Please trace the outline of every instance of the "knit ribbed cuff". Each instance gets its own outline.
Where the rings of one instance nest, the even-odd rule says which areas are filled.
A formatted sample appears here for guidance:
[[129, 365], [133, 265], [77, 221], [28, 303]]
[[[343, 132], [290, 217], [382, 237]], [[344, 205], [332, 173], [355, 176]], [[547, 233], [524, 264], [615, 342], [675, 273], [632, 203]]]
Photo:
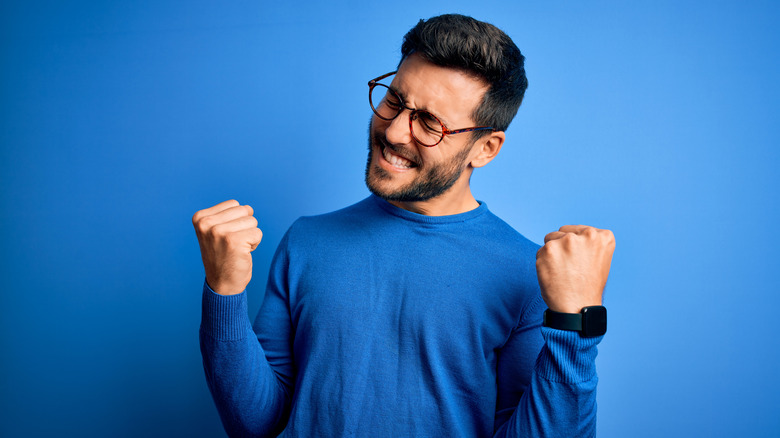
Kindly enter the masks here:
[[202, 303], [202, 310], [201, 331], [214, 339], [222, 341], [233, 341], [242, 339], [253, 333], [248, 316], [246, 290], [239, 294], [226, 296], [216, 294], [204, 280]]
[[597, 355], [597, 344], [602, 340], [603, 336], [588, 338], [583, 337], [577, 332], [573, 331], [559, 330], [547, 327], [541, 327], [542, 335], [545, 340], [545, 346], [539, 360], [536, 365], [537, 372], [544, 378], [551, 381], [566, 383], [578, 383], [590, 380], [596, 375], [595, 359]]

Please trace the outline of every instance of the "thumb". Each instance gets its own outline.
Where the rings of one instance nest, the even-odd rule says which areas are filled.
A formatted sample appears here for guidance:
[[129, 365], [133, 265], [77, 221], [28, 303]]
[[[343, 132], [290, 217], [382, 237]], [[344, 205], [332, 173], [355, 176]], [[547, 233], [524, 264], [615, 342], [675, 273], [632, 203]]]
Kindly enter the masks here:
[[254, 251], [259, 245], [262, 240], [263, 232], [258, 228], [254, 228], [249, 230], [247, 243], [249, 243], [250, 247], [250, 251]]

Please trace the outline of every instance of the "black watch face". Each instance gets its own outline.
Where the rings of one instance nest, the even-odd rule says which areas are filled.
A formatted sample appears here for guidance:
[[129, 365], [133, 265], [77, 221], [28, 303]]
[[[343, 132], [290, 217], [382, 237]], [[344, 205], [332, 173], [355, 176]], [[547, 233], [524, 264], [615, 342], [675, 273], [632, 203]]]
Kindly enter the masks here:
[[602, 306], [590, 306], [582, 309], [582, 335], [586, 337], [592, 337], [604, 335], [607, 329], [607, 317], [606, 308]]

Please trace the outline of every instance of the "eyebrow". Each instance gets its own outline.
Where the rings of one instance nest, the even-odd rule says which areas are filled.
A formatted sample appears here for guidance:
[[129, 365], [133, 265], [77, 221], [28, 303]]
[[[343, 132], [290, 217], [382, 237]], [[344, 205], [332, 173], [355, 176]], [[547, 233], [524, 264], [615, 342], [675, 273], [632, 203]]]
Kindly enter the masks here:
[[[415, 108], [413, 109], [418, 110], [425, 111], [433, 115], [440, 120], [442, 124], [444, 124], [447, 129], [452, 129], [448, 126], [452, 126], [445, 118], [431, 111], [427, 107], [423, 107]], [[402, 92], [396, 88], [390, 85], [387, 86], [398, 95], [402, 100], [406, 106], [408, 101], [406, 94]]]

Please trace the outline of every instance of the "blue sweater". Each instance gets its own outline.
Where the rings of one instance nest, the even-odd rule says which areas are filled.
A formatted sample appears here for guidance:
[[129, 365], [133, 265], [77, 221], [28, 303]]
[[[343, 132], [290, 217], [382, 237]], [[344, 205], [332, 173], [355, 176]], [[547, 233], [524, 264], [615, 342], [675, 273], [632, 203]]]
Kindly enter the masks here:
[[226, 430], [232, 436], [334, 437], [339, 436], [393, 437], [404, 436], [447, 437], [507, 436], [524, 437], [551, 436], [581, 437], [596, 435], [596, 346], [601, 338], [583, 338], [577, 333], [540, 327], [544, 308], [535, 271], [535, 255], [539, 246], [523, 237], [481, 204], [477, 209], [457, 215], [434, 217], [416, 214], [396, 207], [373, 195], [357, 204], [332, 213], [297, 220], [282, 239], [272, 262], [264, 301], [252, 327], [247, 314], [246, 293], [221, 297], [204, 284], [201, 347], [207, 381]]

